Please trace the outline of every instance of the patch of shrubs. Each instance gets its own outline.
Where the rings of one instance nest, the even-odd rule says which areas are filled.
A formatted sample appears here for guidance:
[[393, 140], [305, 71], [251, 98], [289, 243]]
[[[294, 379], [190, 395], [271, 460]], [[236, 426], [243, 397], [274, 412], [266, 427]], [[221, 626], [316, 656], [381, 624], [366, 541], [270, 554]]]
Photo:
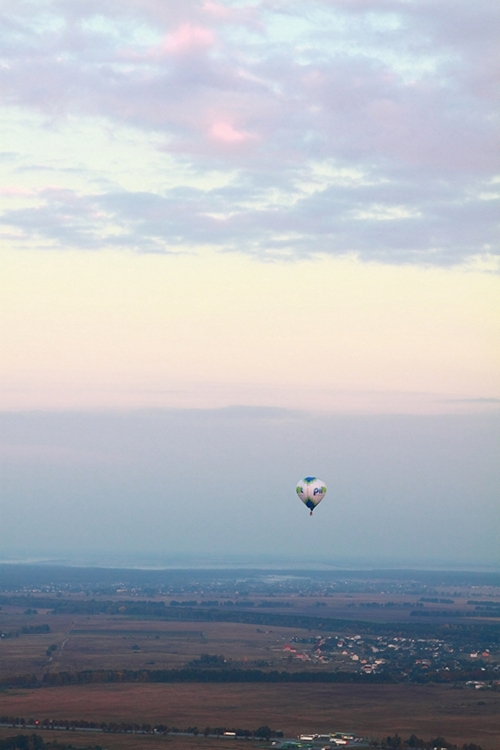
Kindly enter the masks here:
[[[57, 741], [49, 742], [45, 742], [41, 736], [33, 733], [29, 735], [20, 734], [2, 739], [0, 739], [0, 750], [76, 750], [72, 744], [61, 743]], [[99, 745], [94, 745], [83, 748], [79, 748], [79, 750], [103, 750]]]
[[[386, 750], [405, 750], [409, 749], [422, 750], [459, 750], [457, 745], [447, 741], [444, 737], [438, 736], [427, 741], [420, 738], [413, 733], [407, 740], [403, 740], [397, 733], [393, 736], [388, 736], [383, 740], [373, 740], [371, 745]], [[481, 746], [473, 743], [468, 744], [463, 744], [461, 750], [482, 750]]]

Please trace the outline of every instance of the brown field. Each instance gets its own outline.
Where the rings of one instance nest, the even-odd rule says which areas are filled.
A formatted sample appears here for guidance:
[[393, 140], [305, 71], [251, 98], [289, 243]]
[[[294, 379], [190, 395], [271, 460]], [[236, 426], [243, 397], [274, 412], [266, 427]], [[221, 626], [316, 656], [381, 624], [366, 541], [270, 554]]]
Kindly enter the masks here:
[[[228, 685], [181, 684], [177, 685], [151, 684], [137, 685], [123, 684], [116, 685], [74, 686], [48, 689], [7, 691], [0, 696], [0, 713], [38, 719], [81, 719], [97, 721], [127, 721], [165, 724], [182, 728], [195, 725], [202, 729], [206, 726], [220, 726], [254, 729], [264, 724], [283, 730], [288, 737], [304, 732], [353, 731], [365, 736], [381, 737], [397, 732], [405, 738], [414, 733], [427, 740], [439, 734], [460, 745], [466, 742], [475, 742], [487, 750], [500, 750], [500, 692], [478, 692], [466, 689], [459, 690], [446, 686], [381, 685], [373, 686], [345, 685], [236, 684]], [[195, 744], [201, 750], [205, 747], [201, 737]], [[102, 739], [91, 741], [103, 745], [103, 735], [96, 735]]]
[[[255, 729], [264, 724], [293, 736], [300, 733], [342, 730], [378, 738], [397, 732], [405, 738], [414, 733], [427, 740], [439, 734], [458, 744], [475, 742], [487, 750], [500, 750], [500, 692], [457, 689], [440, 685], [247, 684], [98, 684], [34, 690], [11, 690], [0, 693], [0, 714], [21, 716], [25, 718], [160, 723], [183, 728], [190, 726], [219, 726]], [[0, 612], [0, 627], [6, 632], [28, 625], [50, 624], [50, 634], [24, 634], [19, 637], [0, 640], [1, 675], [104, 669], [163, 669], [183, 666], [205, 653], [222, 654], [236, 665], [288, 670], [354, 668], [348, 658], [336, 653], [328, 665], [298, 663], [282, 648], [294, 637], [305, 638], [319, 634], [321, 630], [220, 622], [181, 622], [134, 618], [126, 615], [55, 615], [43, 610], [36, 615], [24, 615], [22, 607], [6, 606]], [[410, 618], [411, 607], [402, 608], [404, 602], [413, 605], [417, 597], [393, 594], [345, 594], [330, 596], [292, 596], [280, 598], [289, 608], [257, 609], [264, 596], [256, 598], [255, 612], [278, 612], [366, 620], [416, 623], [420, 618]], [[220, 750], [234, 741], [189, 737], [95, 734], [56, 732], [57, 739], [79, 747], [98, 744], [110, 750], [159, 750], [169, 744], [170, 750]], [[426, 603], [426, 610], [470, 609], [473, 622], [474, 608], [466, 603], [471, 592], [462, 590], [459, 596], [450, 590], [439, 593], [455, 600], [452, 605]], [[383, 603], [398, 601], [399, 608], [364, 608], [366, 602]], [[474, 592], [474, 596], [498, 597], [498, 592]], [[9, 736], [16, 731], [0, 727], [0, 736]], [[441, 617], [422, 620], [435, 626]], [[58, 648], [49, 655], [45, 652], [53, 643]], [[53, 734], [43, 729], [44, 737]]]
[[[271, 668], [291, 668], [283, 648], [292, 636], [307, 637], [311, 632], [298, 628], [271, 627], [248, 624], [209, 622], [168, 622], [157, 620], [129, 619], [117, 616], [57, 616], [46, 614], [38, 617], [35, 623], [47, 623], [52, 631], [47, 634], [31, 634], [1, 641], [1, 676], [9, 675], [96, 669], [165, 669], [182, 667], [205, 653], [219, 654], [242, 666], [255, 666], [256, 660], [266, 660]], [[6, 622], [5, 614], [0, 620], [5, 630], [25, 626], [27, 620]], [[50, 658], [46, 651], [52, 643], [58, 646]]]

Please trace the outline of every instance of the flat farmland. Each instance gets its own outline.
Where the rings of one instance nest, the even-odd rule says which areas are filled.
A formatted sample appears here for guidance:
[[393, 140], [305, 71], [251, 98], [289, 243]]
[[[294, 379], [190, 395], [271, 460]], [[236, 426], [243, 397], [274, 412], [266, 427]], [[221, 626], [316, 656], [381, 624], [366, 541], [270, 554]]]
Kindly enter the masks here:
[[80, 719], [98, 721], [163, 723], [181, 728], [189, 726], [220, 726], [254, 729], [264, 724], [284, 731], [287, 736], [309, 731], [326, 732], [336, 730], [353, 731], [368, 736], [381, 737], [397, 732], [405, 738], [413, 733], [428, 739], [439, 734], [460, 745], [466, 742], [475, 742], [487, 750], [497, 750], [500, 746], [500, 693], [491, 691], [480, 693], [466, 689], [457, 690], [447, 686], [382, 685], [370, 686], [351, 685], [237, 684], [226, 685], [212, 684], [143, 684], [108, 684], [27, 690], [6, 691], [0, 697], [0, 712], [5, 715], [19, 715], [27, 719]]
[[[283, 600], [283, 605], [291, 608], [281, 611], [300, 612], [307, 615], [328, 617], [347, 620], [361, 620], [374, 623], [391, 622], [409, 623], [428, 622], [431, 614], [433, 622], [462, 622], [465, 616], [468, 621], [484, 621], [484, 617], [478, 617], [478, 613], [475, 609], [475, 603], [468, 592], [437, 597], [425, 597], [426, 601], [421, 601], [419, 596], [374, 593], [366, 594], [337, 594], [321, 597], [291, 597]], [[500, 596], [496, 593], [489, 594], [488, 598], [500, 607]], [[498, 621], [498, 614], [491, 612], [491, 621]], [[474, 591], [474, 595], [478, 600], [478, 594]]]
[[[26, 719], [161, 724], [183, 728], [227, 727], [254, 730], [265, 724], [290, 736], [309, 732], [351, 731], [378, 739], [397, 732], [405, 739], [414, 733], [427, 740], [440, 735], [459, 745], [473, 742], [488, 750], [500, 750], [500, 692], [496, 691], [500, 669], [499, 620], [500, 584], [487, 588], [453, 585], [428, 588], [412, 580], [350, 583], [342, 578], [345, 591], [334, 593], [318, 581], [269, 576], [264, 582], [254, 577], [219, 585], [219, 578], [202, 586], [184, 572], [168, 592], [117, 583], [108, 590], [58, 591], [54, 585], [46, 596], [35, 590], [5, 596], [0, 603], [0, 675], [5, 686], [36, 683], [36, 679], [17, 679], [24, 674], [44, 678], [55, 687], [4, 689], [0, 694], [0, 714]], [[129, 749], [214, 750], [234, 744], [232, 740], [195, 737], [86, 733], [60, 731], [53, 736], [78, 748], [87, 745]], [[230, 670], [216, 657], [222, 656], [234, 670], [250, 668], [263, 671], [357, 673], [358, 682], [218, 682], [218, 674], [203, 681], [212, 670]], [[188, 673], [200, 682], [157, 683], [149, 682], [97, 682], [103, 675], [78, 676], [90, 684], [63, 685], [65, 674], [103, 670], [137, 670], [134, 679], [154, 679], [156, 670], [178, 669], [193, 666], [199, 670]], [[478, 679], [477, 690], [464, 685]], [[129, 573], [112, 573], [122, 581]], [[0, 735], [13, 734], [7, 726]]]
[[[96, 668], [126, 668], [133, 669], [148, 667], [157, 669], [182, 667], [206, 653], [223, 655], [227, 659], [238, 663], [250, 665], [260, 660], [267, 660], [277, 664], [284, 661], [283, 646], [290, 637], [290, 628], [259, 628], [252, 624], [210, 622], [206, 623], [175, 622], [119, 621], [104, 623], [97, 618], [94, 622], [76, 626], [72, 630], [64, 651], [58, 658], [57, 669], [62, 669], [64, 664], [70, 664], [73, 669]], [[307, 631], [298, 629], [299, 636], [305, 635]]]
[[[2, 639], [0, 645], [1, 675], [90, 670], [101, 669], [167, 669], [183, 667], [206, 653], [221, 655], [241, 666], [256, 666], [265, 661], [269, 667], [284, 669], [288, 663], [283, 647], [291, 637], [305, 637], [312, 634], [307, 629], [259, 626], [253, 624], [214, 622], [177, 622], [154, 620], [131, 619], [124, 617], [53, 615], [49, 613], [38, 616], [36, 622], [48, 623], [51, 633], [22, 635], [18, 638]], [[19, 622], [10, 620], [5, 630], [20, 627]], [[45, 652], [51, 645], [57, 646], [49, 655]]]
[[[288, 602], [294, 602], [294, 607], [255, 608], [245, 613], [248, 617], [284, 614], [288, 617], [295, 613], [312, 616], [316, 625], [309, 628], [236, 622], [196, 621], [141, 617], [125, 614], [54, 614], [51, 610], [39, 611], [37, 615], [23, 615], [19, 608], [6, 606], [0, 613], [0, 629], [7, 633], [47, 624], [51, 630], [47, 633], [23, 633], [17, 638], [2, 638], [0, 642], [1, 676], [29, 674], [42, 675], [47, 672], [94, 670], [99, 669], [168, 669], [184, 667], [204, 654], [222, 655], [236, 667], [251, 667], [292, 671], [341, 669], [351, 671], [354, 665], [345, 653], [328, 651], [328, 663], [296, 660], [283, 648], [294, 639], [302, 643], [314, 636], [331, 634], [320, 626], [323, 618], [348, 612], [352, 619], [360, 618], [356, 626], [363, 632], [363, 621], [368, 622], [373, 608], [366, 608], [367, 597], [350, 595], [349, 600], [356, 606], [349, 610], [344, 609], [348, 595], [339, 598], [337, 610], [333, 609], [329, 597], [324, 598], [322, 606], [316, 606], [314, 598], [288, 598]], [[382, 596], [370, 595], [376, 605], [371, 622], [387, 622], [398, 615], [401, 622], [409, 622], [408, 609], [392, 610]], [[447, 618], [426, 617], [425, 625], [435, 626]], [[481, 626], [488, 622], [498, 622], [498, 618], [474, 618]], [[342, 617], [335, 634], [343, 636]], [[474, 619], [461, 617], [455, 620], [461, 624]], [[346, 632], [354, 633], [352, 624], [346, 622]], [[168, 607], [167, 615], [182, 614]], [[310, 651], [310, 647], [302, 645], [296, 649]], [[400, 597], [398, 604], [403, 606], [406, 598]], [[415, 625], [420, 618], [413, 618], [410, 625]], [[130, 605], [123, 603], [123, 609]]]

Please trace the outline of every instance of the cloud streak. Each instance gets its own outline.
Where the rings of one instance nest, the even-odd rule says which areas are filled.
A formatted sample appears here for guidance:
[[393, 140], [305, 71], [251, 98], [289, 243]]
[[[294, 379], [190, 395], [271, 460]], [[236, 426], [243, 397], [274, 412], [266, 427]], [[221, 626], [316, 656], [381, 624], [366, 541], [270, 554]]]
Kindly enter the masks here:
[[37, 205], [6, 210], [1, 221], [5, 227], [17, 229], [20, 244], [41, 240], [62, 248], [97, 249], [104, 245], [153, 252], [178, 251], [181, 247], [218, 246], [256, 255], [264, 250], [268, 256], [298, 258], [313, 254], [356, 255], [362, 259], [388, 262], [451, 265], [474, 254], [478, 248], [486, 248], [497, 221], [497, 208], [494, 201], [477, 199], [470, 180], [464, 180], [460, 192], [457, 184], [429, 184], [424, 175], [406, 173], [387, 183], [336, 185], [321, 189], [310, 195], [290, 191], [285, 202], [271, 201], [262, 206], [267, 191], [257, 184], [238, 183], [209, 191], [192, 188], [176, 188], [162, 194], [126, 191], [91, 195], [54, 187], [37, 191]]
[[[95, 247], [123, 245], [146, 251], [206, 243], [268, 257], [277, 253], [293, 258], [315, 253], [354, 254], [363, 259], [446, 265], [460, 264], [470, 256], [499, 254], [496, 233], [499, 157], [496, 145], [498, 126], [494, 88], [496, 58], [495, 35], [500, 24], [498, 4], [483, 0], [474, 5], [448, 0], [438, 4], [381, 0], [282, 3], [269, 0], [237, 7], [230, 2], [187, 2], [178, 7], [150, 0], [100, 3], [48, 2], [3, 2], [4, 52], [0, 75], [0, 96], [5, 106], [19, 106], [63, 123], [68, 116], [103, 119], [116, 128], [127, 127], [158, 137], [158, 149], [201, 179], [215, 169], [227, 176], [226, 189], [187, 189], [180, 178], [178, 187], [143, 193], [39, 192], [39, 205], [4, 211], [2, 223], [20, 230], [26, 241], [42, 237], [58, 246]], [[352, 175], [349, 185], [337, 178], [341, 170]]]

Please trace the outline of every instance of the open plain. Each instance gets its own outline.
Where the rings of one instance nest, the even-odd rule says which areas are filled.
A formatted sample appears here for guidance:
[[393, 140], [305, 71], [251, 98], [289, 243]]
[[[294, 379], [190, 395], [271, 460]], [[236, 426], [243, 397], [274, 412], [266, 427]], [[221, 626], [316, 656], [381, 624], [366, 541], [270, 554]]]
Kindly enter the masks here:
[[161, 723], [182, 728], [197, 726], [202, 732], [205, 727], [247, 728], [254, 729], [265, 724], [290, 736], [305, 732], [353, 731], [361, 735], [380, 738], [397, 732], [404, 738], [414, 733], [427, 739], [440, 734], [459, 745], [473, 741], [487, 750], [497, 750], [500, 746], [500, 692], [477, 693], [473, 690], [459, 690], [439, 685], [305, 685], [199, 684], [179, 685], [149, 684], [139, 685], [121, 684], [115, 685], [67, 686], [59, 688], [6, 691], [0, 697], [0, 713], [38, 719], [82, 719], [99, 722]]
[[[485, 750], [500, 749], [500, 582], [495, 578], [465, 577], [462, 582], [444, 574], [412, 574], [381, 578], [316, 575], [290, 576], [230, 574], [190, 572], [130, 572], [88, 571], [89, 582], [74, 579], [84, 572], [61, 572], [61, 581], [11, 581], [0, 596], [0, 716], [39, 720], [61, 720], [63, 727], [74, 721], [175, 727], [179, 729], [213, 727], [254, 731], [265, 725], [290, 737], [303, 733], [343, 731], [377, 739], [398, 733], [403, 739], [415, 734], [426, 740], [440, 736], [459, 746], [475, 742]], [[94, 733], [91, 742], [110, 748], [182, 747], [188, 750], [216, 750], [212, 738]], [[75, 746], [85, 746], [85, 732], [73, 734]], [[125, 576], [143, 576], [145, 583], [123, 582]]]

